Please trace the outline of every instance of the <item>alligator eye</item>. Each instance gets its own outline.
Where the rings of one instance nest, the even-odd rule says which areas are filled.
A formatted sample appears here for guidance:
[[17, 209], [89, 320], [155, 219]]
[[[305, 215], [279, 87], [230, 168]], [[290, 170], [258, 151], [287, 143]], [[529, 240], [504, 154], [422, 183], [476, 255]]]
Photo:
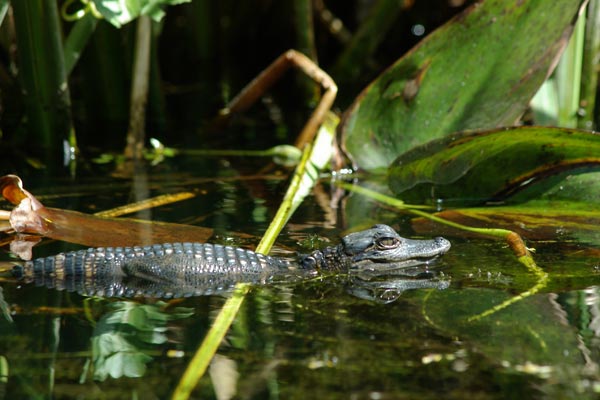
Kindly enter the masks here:
[[383, 250], [392, 249], [398, 247], [400, 243], [400, 239], [393, 237], [381, 237], [383, 238], [378, 238], [376, 244], [378, 248]]

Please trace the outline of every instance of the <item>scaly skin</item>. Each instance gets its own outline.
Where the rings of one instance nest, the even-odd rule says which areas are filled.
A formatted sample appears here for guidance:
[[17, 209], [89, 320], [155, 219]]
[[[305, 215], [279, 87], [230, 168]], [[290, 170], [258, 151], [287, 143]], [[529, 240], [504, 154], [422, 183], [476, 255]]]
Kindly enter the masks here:
[[78, 292], [85, 295], [129, 297], [183, 297], [227, 292], [238, 282], [261, 284], [273, 282], [284, 282], [304, 278], [324, 270], [344, 272], [362, 271], [382, 273], [424, 263], [446, 252], [450, 247], [450, 243], [441, 237], [431, 240], [412, 240], [403, 238], [387, 225], [376, 225], [370, 229], [345, 236], [340, 244], [300, 256], [295, 261], [262, 255], [249, 250], [220, 245], [193, 243], [177, 243], [140, 247], [94, 248], [60, 254], [27, 262], [22, 266], [15, 267], [14, 274], [37, 285]]

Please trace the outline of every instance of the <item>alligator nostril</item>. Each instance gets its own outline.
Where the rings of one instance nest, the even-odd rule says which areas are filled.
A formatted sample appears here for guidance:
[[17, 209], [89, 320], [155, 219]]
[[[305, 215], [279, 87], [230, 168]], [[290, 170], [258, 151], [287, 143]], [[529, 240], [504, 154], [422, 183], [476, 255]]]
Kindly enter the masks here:
[[437, 237], [434, 239], [437, 245], [447, 247], [445, 246], [450, 247], [450, 242], [446, 239], [442, 237]]

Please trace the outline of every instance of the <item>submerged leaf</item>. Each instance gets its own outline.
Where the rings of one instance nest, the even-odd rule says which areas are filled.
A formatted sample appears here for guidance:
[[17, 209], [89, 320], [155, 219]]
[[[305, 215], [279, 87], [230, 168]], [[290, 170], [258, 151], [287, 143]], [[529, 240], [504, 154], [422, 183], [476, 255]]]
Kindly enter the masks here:
[[587, 1], [561, 0], [556, 1], [538, 0], [521, 1], [487, 0], [473, 5], [427, 37], [413, 50], [394, 64], [363, 91], [345, 115], [342, 127], [342, 145], [357, 166], [370, 171], [385, 168], [399, 155], [416, 146], [453, 132], [471, 129], [488, 129], [513, 124], [523, 113], [529, 102], [552, 68], [556, 59], [566, 44], [580, 8]]
[[119, 218], [102, 218], [97, 216], [66, 210], [45, 207], [30, 193], [23, 189], [21, 180], [17, 176], [10, 175], [0, 178], [0, 192], [7, 200], [16, 205], [10, 216], [10, 223], [14, 230], [21, 233], [29, 233], [41, 235], [54, 239], [90, 246], [127, 246], [180, 241], [204, 242], [212, 235], [213, 230], [209, 228], [170, 223]]
[[545, 178], [578, 168], [600, 166], [600, 135], [582, 131], [559, 128], [535, 127], [521, 127], [485, 132], [458, 133], [416, 148], [400, 156], [389, 169], [389, 188], [398, 195], [414, 187], [419, 196], [433, 196], [437, 199], [503, 199]]

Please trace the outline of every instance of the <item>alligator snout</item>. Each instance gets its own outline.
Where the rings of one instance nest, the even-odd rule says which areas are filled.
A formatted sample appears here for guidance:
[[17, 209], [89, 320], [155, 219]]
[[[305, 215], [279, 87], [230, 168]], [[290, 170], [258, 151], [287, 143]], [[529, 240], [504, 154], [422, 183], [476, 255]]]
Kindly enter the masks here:
[[444, 254], [445, 253], [450, 249], [451, 245], [451, 243], [446, 239], [442, 237], [437, 237], [433, 239], [439, 252], [438, 255]]

